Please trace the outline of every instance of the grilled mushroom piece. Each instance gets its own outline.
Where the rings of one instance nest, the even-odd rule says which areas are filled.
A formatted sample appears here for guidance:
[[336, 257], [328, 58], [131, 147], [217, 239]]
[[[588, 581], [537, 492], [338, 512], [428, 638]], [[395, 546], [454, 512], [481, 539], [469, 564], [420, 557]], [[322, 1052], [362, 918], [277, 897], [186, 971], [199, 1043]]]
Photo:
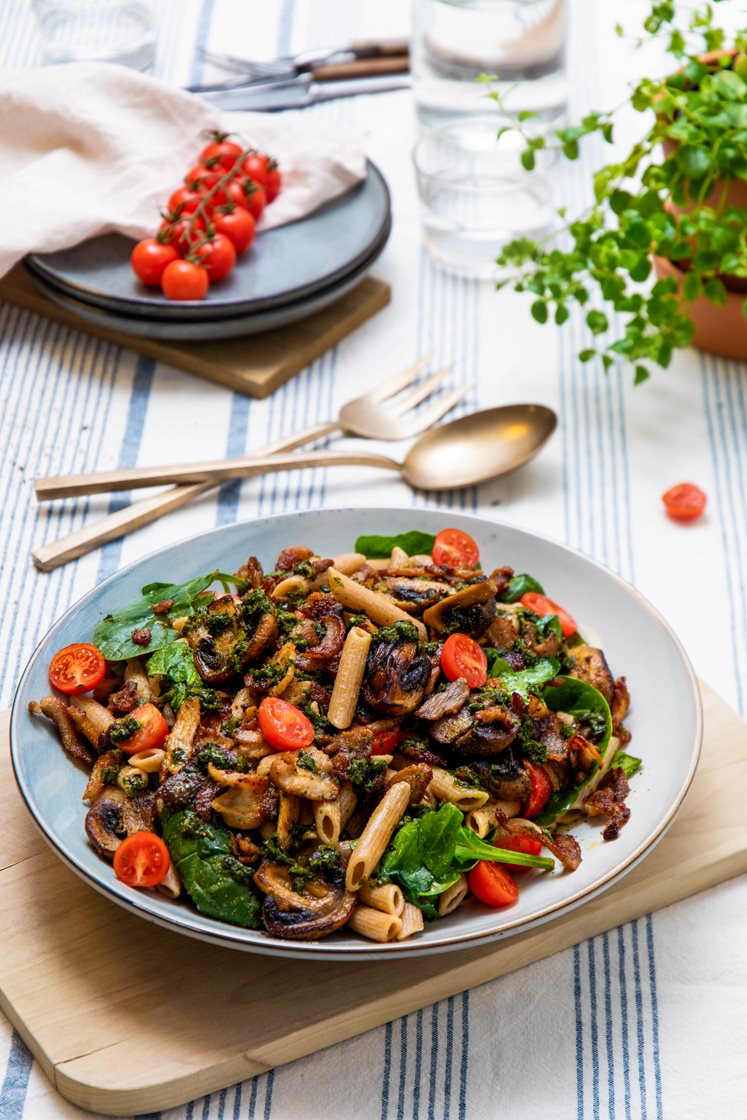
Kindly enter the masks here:
[[[330, 660], [341, 651], [345, 640], [346, 631], [342, 606], [333, 597], [319, 593], [313, 593], [300, 612], [311, 622], [316, 623], [313, 632], [315, 639], [308, 650], [299, 652], [296, 657], [296, 664], [305, 672], [318, 670], [327, 666]], [[302, 622], [299, 631], [304, 637], [309, 630]], [[317, 625], [322, 631], [321, 637], [317, 637]]]
[[604, 654], [603, 650], [585, 645], [580, 645], [568, 650], [568, 654], [574, 662], [574, 666], [569, 675], [593, 685], [604, 697], [609, 704], [613, 698], [614, 682]]
[[92, 845], [97, 853], [111, 860], [126, 834], [122, 818], [122, 803], [108, 797], [102, 797], [90, 807], [85, 819], [85, 831]]
[[484, 709], [476, 713], [474, 723], [469, 731], [459, 737], [452, 745], [452, 749], [458, 754], [481, 758], [489, 757], [501, 752], [513, 742], [518, 732], [520, 724], [517, 717], [504, 709], [495, 706]]
[[140, 831], [155, 832], [156, 814], [156, 799], [154, 794], [144, 794], [144, 795], [132, 798], [128, 798], [121, 803], [121, 821], [122, 827], [128, 836]]
[[196, 666], [203, 680], [211, 686], [228, 680], [244, 666], [255, 660], [264, 652], [277, 635], [277, 623], [267, 597], [262, 592], [252, 591], [238, 605], [231, 595], [223, 596], [213, 601], [200, 613], [187, 621], [183, 633], [194, 651]]
[[472, 725], [472, 716], [464, 706], [460, 711], [452, 715], [447, 716], [437, 721], [430, 730], [431, 737], [444, 746], [452, 744], [462, 735], [469, 731]]
[[432, 665], [429, 656], [418, 653], [418, 641], [407, 636], [391, 641], [384, 640], [373, 643], [369, 654], [362, 691], [363, 700], [376, 711], [386, 716], [402, 716], [413, 712], [423, 701], [432, 673]]
[[471, 764], [469, 769], [478, 777], [482, 785], [496, 798], [503, 801], [515, 801], [524, 802], [531, 792], [531, 780], [518, 755], [515, 747], [509, 747], [498, 755], [495, 759], [478, 761]]
[[421, 705], [415, 713], [417, 717], [427, 720], [438, 720], [447, 715], [453, 714], [461, 709], [469, 697], [470, 689], [465, 679], [460, 677], [441, 691], [433, 694]]
[[385, 573], [374, 585], [372, 590], [384, 594], [393, 601], [396, 606], [409, 613], [416, 613], [431, 607], [450, 594], [452, 588], [446, 583], [424, 578], [419, 574], [414, 577], [407, 577]]
[[331, 884], [320, 878], [309, 880], [302, 892], [293, 889], [288, 869], [266, 859], [256, 872], [253, 883], [267, 895], [263, 908], [263, 921], [269, 933], [281, 938], [299, 940], [317, 939], [328, 935], [346, 923], [356, 903], [356, 894], [346, 890], [344, 884], [344, 871]]
[[424, 613], [423, 620], [427, 626], [439, 632], [454, 628], [474, 638], [482, 636], [490, 625], [496, 614], [496, 586], [491, 580], [479, 579], [461, 590], [443, 599]]

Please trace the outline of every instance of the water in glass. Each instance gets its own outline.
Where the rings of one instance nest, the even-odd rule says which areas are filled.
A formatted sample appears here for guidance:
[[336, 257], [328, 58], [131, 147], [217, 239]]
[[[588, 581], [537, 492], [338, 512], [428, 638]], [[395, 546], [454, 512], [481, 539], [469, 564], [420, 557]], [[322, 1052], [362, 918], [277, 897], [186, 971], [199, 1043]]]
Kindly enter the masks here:
[[136, 0], [32, 0], [42, 39], [45, 58], [51, 63], [93, 60], [113, 62], [141, 70], [148, 70], [154, 63], [156, 37], [153, 15], [150, 4]]

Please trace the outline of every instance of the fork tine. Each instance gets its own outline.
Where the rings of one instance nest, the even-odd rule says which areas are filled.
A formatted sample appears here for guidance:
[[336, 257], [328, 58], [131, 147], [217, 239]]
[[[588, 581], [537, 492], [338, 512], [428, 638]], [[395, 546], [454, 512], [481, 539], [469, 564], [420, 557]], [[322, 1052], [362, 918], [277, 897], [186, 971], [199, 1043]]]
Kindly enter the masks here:
[[395, 415], [399, 416], [411, 409], [424, 400], [437, 388], [453, 369], [453, 362], [418, 384], [413, 390], [386, 406]]
[[429, 352], [407, 368], [390, 379], [380, 384], [371, 391], [356, 398], [356, 403], [369, 402], [367, 403], [379, 402], [391, 396], [412, 383], [417, 375], [430, 361], [433, 353]]
[[453, 390], [441, 397], [428, 407], [413, 416], [409, 425], [407, 421], [398, 423], [398, 438], [405, 439], [419, 434], [434, 424], [444, 416], [458, 403], [463, 400], [474, 386], [474, 382]]

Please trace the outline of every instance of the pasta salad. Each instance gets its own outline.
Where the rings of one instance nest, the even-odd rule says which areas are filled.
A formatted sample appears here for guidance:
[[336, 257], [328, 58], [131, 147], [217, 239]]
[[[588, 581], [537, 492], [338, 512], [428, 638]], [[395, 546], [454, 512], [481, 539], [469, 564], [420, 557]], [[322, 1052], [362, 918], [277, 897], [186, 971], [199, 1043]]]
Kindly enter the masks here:
[[613, 678], [602, 650], [583, 640], [572, 614], [547, 597], [536, 577], [482, 562], [476, 542], [458, 529], [443, 529], [436, 537], [420, 532], [358, 538], [352, 552], [327, 559], [302, 546], [284, 548], [270, 572], [253, 556], [235, 573], [212, 572], [184, 584], [150, 583], [137, 601], [102, 619], [91, 638], [57, 651], [49, 667], [54, 692], [29, 707], [56, 723], [64, 750], [90, 771], [83, 795], [87, 838], [124, 884], [188, 899], [204, 915], [287, 939], [319, 939], [343, 927], [378, 942], [403, 941], [466, 903], [508, 908], [537, 876], [579, 866], [581, 849], [568, 827], [574, 819], [601, 818], [604, 840], [613, 840], [628, 818], [628, 780], [641, 763], [626, 751], [629, 697], [624, 677]]

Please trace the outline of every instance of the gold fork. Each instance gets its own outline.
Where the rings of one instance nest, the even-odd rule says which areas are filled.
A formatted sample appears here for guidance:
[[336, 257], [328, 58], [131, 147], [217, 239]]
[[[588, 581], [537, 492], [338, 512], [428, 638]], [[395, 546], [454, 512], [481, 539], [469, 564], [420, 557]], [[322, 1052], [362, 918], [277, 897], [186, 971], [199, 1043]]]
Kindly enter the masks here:
[[[343, 432], [371, 439], [402, 440], [420, 434], [449, 412], [467, 393], [472, 385], [463, 385], [444, 394], [416, 414], [410, 411], [434, 392], [450, 372], [453, 363], [432, 374], [406, 392], [433, 356], [428, 354], [394, 377], [343, 405], [336, 420], [314, 426], [294, 435], [269, 444], [253, 453], [259, 459], [284, 451], [288, 451], [336, 432]], [[50, 571], [108, 542], [120, 538], [220, 486], [222, 481], [209, 480], [192, 484], [175, 486], [150, 498], [130, 505], [32, 552], [33, 563], [42, 571]], [[169, 473], [172, 468], [166, 466], [43, 478], [36, 481], [36, 497], [42, 500], [150, 486], [171, 481]]]

